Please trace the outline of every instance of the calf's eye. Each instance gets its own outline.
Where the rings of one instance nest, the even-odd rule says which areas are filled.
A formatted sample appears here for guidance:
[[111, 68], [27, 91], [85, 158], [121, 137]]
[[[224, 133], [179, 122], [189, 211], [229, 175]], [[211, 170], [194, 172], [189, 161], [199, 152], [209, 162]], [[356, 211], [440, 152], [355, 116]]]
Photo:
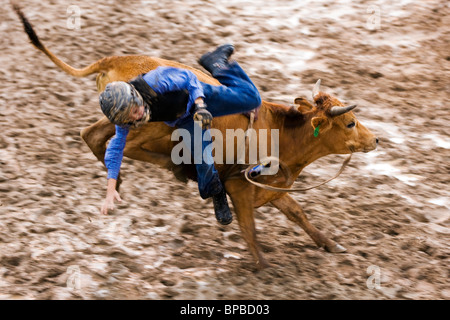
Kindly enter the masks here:
[[351, 128], [355, 127], [355, 122], [352, 122], [348, 124], [347, 127], [347, 128]]

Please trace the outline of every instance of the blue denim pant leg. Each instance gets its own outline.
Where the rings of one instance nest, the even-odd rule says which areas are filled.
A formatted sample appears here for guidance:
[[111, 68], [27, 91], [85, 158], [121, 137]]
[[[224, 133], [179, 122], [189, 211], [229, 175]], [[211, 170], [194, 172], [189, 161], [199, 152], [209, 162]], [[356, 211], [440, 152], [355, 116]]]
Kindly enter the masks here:
[[239, 113], [248, 112], [260, 106], [261, 102], [261, 97], [256, 87], [237, 62], [231, 62], [229, 68], [225, 69], [220, 69], [214, 72], [214, 76], [223, 85], [215, 86], [204, 83], [202, 83], [205, 96], [205, 101], [208, 110], [214, 117]]
[[[219, 177], [219, 175], [214, 165], [214, 160], [212, 156], [212, 151], [210, 131], [208, 130], [202, 130], [198, 124], [196, 124], [192, 119], [190, 121], [186, 121], [178, 125], [179, 128], [186, 129], [190, 134], [191, 138], [190, 145], [188, 147], [191, 152], [192, 158], [193, 158], [197, 173], [198, 186], [200, 195], [204, 200], [222, 191], [223, 187]], [[199, 144], [201, 144], [201, 148], [199, 148]]]
[[[209, 112], [215, 117], [238, 113], [248, 112], [260, 106], [261, 102], [260, 94], [255, 86], [237, 62], [233, 62], [228, 69], [221, 69], [214, 73], [214, 75], [222, 85], [216, 86], [202, 83], [204, 91], [206, 105]], [[198, 186], [201, 197], [205, 199], [222, 191], [222, 185], [212, 157], [211, 138], [209, 130], [202, 130], [202, 137], [195, 138], [197, 129], [197, 136], [200, 129], [190, 117], [176, 124], [178, 127], [188, 130], [191, 136], [191, 145], [188, 146], [194, 156], [194, 162], [196, 167], [198, 179]], [[201, 142], [201, 153], [199, 156], [199, 150], [198, 146]], [[200, 142], [195, 140], [201, 139]]]

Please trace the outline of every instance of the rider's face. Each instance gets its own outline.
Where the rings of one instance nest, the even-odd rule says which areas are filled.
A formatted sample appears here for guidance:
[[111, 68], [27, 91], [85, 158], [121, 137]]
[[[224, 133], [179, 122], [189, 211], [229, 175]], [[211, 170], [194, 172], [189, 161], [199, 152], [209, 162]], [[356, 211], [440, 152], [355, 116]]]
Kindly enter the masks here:
[[128, 117], [128, 120], [131, 122], [140, 120], [144, 116], [144, 112], [145, 110], [144, 106], [134, 106], [133, 108], [132, 106], [130, 113]]

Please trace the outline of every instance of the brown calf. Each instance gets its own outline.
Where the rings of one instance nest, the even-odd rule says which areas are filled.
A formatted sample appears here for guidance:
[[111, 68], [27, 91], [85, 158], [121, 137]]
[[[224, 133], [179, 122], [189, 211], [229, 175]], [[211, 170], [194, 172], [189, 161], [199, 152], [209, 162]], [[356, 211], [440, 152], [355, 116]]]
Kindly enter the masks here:
[[[260, 177], [261, 181], [284, 187], [289, 187], [305, 167], [319, 158], [331, 154], [348, 154], [354, 152], [367, 152], [376, 149], [377, 141], [374, 135], [359, 122], [351, 111], [354, 107], [345, 107], [338, 99], [319, 91], [319, 83], [313, 90], [314, 106], [304, 99], [295, 99], [296, 107], [291, 107], [264, 101], [259, 111], [258, 118], [253, 127], [257, 133], [262, 129], [279, 129], [279, 160], [286, 166], [293, 177], [289, 182], [277, 182], [276, 178], [267, 176]], [[270, 202], [290, 219], [304, 229], [317, 245], [331, 252], [344, 252], [346, 249], [325, 236], [309, 222], [301, 207], [289, 194], [261, 189], [249, 183], [239, 173], [242, 168], [227, 164], [216, 164], [233, 204], [240, 228], [259, 269], [268, 265], [257, 242], [254, 215], [254, 209]], [[34, 45], [43, 52], [60, 68], [72, 76], [82, 77], [98, 72], [96, 81], [99, 93], [103, 90], [107, 83], [114, 81], [127, 81], [139, 75], [163, 65], [189, 69], [197, 75], [200, 81], [212, 84], [219, 83], [201, 71], [173, 61], [144, 56], [117, 56], [104, 58], [83, 69], [76, 69], [64, 63], [47, 49], [39, 40], [31, 26], [18, 7], [14, 6], [25, 27], [26, 32]], [[130, 131], [124, 153], [126, 157], [157, 164], [165, 168], [178, 172], [180, 167], [173, 164], [171, 158], [171, 151], [174, 144], [171, 140], [171, 135], [174, 129], [162, 123], [152, 123]], [[98, 159], [103, 162], [107, 142], [115, 133], [115, 128], [105, 116], [96, 123], [82, 130], [81, 136]], [[241, 129], [245, 131], [248, 126], [248, 118], [242, 115], [232, 115], [213, 119], [213, 128], [220, 130], [225, 135], [226, 129]], [[314, 131], [320, 125], [319, 135], [315, 138]], [[269, 135], [267, 144], [271, 144]]]

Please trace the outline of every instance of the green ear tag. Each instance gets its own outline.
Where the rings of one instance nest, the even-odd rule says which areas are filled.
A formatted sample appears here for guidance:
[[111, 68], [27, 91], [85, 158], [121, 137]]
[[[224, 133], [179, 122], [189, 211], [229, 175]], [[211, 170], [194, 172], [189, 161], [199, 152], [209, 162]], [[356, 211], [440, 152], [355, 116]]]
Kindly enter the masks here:
[[314, 137], [316, 137], [320, 134], [319, 133], [320, 124], [315, 128], [314, 133]]

